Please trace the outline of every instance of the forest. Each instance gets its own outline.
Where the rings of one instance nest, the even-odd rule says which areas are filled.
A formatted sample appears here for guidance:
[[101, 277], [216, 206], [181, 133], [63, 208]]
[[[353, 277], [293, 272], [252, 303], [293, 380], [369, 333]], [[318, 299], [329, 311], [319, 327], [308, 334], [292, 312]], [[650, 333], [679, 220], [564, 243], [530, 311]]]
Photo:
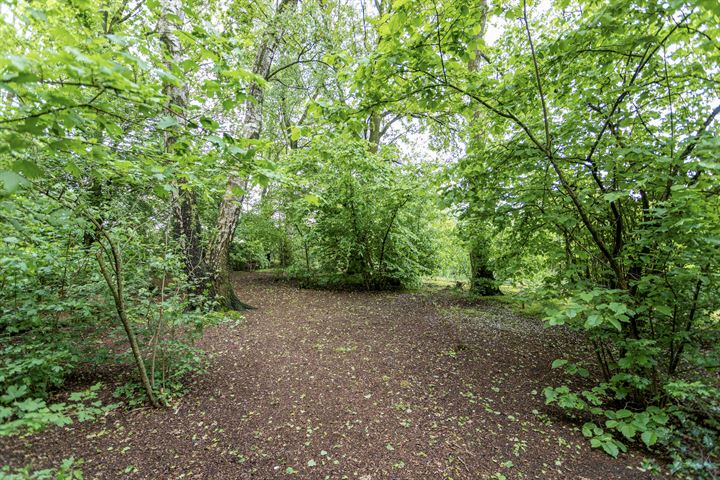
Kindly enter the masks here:
[[720, 2], [715, 0], [0, 0], [0, 479], [164, 478], [453, 479], [712, 479], [720, 475]]

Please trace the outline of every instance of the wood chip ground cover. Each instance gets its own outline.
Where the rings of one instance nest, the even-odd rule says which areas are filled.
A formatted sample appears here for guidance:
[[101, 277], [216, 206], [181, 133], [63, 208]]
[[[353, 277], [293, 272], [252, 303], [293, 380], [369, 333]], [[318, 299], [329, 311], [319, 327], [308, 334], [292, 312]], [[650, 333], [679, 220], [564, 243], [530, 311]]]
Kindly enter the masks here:
[[283, 478], [334, 479], [452, 479], [517, 478], [618, 479], [651, 478], [638, 469], [644, 453], [635, 451], [616, 460], [590, 447], [575, 426], [544, 406], [541, 390], [558, 375], [549, 365], [569, 344], [566, 332], [545, 330], [535, 319], [518, 316], [502, 304], [484, 303], [468, 308], [440, 292], [432, 294], [340, 292], [300, 289], [264, 274], [241, 274], [236, 278], [239, 296], [256, 307], [242, 324], [226, 324], [208, 331], [202, 345], [213, 355], [206, 375], [199, 376], [188, 394], [175, 407], [161, 410], [113, 411], [99, 421], [52, 429], [32, 437], [0, 440], [1, 465], [49, 467], [70, 456], [82, 459], [86, 478], [201, 479], [260, 479]]

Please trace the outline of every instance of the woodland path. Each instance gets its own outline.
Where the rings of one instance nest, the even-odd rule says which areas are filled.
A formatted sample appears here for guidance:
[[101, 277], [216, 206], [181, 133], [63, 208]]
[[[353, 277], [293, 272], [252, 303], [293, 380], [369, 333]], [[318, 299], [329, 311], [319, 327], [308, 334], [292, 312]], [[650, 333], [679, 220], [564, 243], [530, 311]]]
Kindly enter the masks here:
[[300, 289], [264, 274], [237, 275], [239, 297], [256, 307], [239, 326], [226, 324], [208, 330], [202, 343], [212, 354], [207, 374], [199, 376], [189, 392], [174, 409], [112, 412], [99, 421], [53, 429], [29, 439], [0, 442], [3, 464], [48, 466], [70, 456], [83, 459], [86, 478], [202, 479], [341, 478], [369, 480], [392, 479], [456, 479], [509, 478], [607, 479], [616, 478], [650, 478], [636, 469], [643, 454], [629, 454], [615, 460], [590, 447], [579, 431], [543, 404], [542, 387], [554, 379], [549, 363], [571, 342], [562, 334], [546, 332], [536, 320], [518, 316], [501, 304], [458, 305], [446, 291], [429, 294], [341, 292]]

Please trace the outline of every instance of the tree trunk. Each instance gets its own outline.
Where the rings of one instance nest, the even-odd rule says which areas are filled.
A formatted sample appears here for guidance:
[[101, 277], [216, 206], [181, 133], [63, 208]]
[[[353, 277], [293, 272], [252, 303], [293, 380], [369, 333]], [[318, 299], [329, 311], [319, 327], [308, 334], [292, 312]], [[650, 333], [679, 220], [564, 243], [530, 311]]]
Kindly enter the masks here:
[[470, 251], [471, 271], [471, 287], [472, 291], [480, 295], [485, 296], [500, 295], [502, 294], [497, 285], [494, 274], [487, 264], [487, 253], [485, 248], [475, 248]]
[[104, 235], [110, 247], [110, 255], [113, 262], [114, 279], [106, 266], [101, 252], [97, 252], [96, 256], [101, 272], [112, 295], [116, 308], [117, 313], [126, 333], [138, 370], [139, 375], [149, 401], [156, 408], [162, 406], [155, 395], [148, 377], [143, 358], [133, 329], [127, 314], [124, 301], [123, 277], [122, 262], [119, 251], [114, 243], [108, 235]]
[[229, 263], [227, 259], [221, 263], [219, 271], [215, 271], [212, 277], [213, 282], [210, 286], [212, 298], [224, 309], [235, 310], [239, 311], [244, 310], [250, 310], [254, 308], [250, 305], [241, 301], [235, 292], [233, 283], [230, 274]]
[[[230, 281], [228, 260], [230, 247], [241, 211], [243, 196], [239, 191], [248, 182], [236, 175], [229, 175], [225, 191], [220, 207], [214, 239], [208, 249], [207, 272], [211, 280], [211, 294], [226, 308], [238, 309], [238, 305], [247, 307], [237, 297]], [[264, 78], [269, 76], [277, 48], [283, 34], [282, 22], [274, 21], [269, 27], [257, 53], [252, 72]], [[262, 88], [254, 81], [250, 88], [250, 97], [244, 104], [245, 111], [243, 136], [248, 139], [259, 139], [262, 123], [262, 106], [264, 95]], [[275, 19], [286, 10], [295, 8], [298, 0], [281, 0]]]
[[[501, 292], [497, 286], [494, 274], [488, 264], [488, 243], [482, 239], [475, 238], [471, 240], [470, 254], [471, 268], [471, 289], [477, 293], [484, 296], [493, 295], [500, 295]], [[482, 11], [482, 27], [476, 38], [482, 38], [486, 32], [487, 9], [487, 4], [486, 0], [480, 0]], [[468, 64], [468, 69], [472, 72], [476, 72], [479, 68], [482, 57], [482, 53], [479, 49], [474, 52], [475, 56]], [[476, 126], [479, 120], [479, 109], [474, 115], [472, 126]], [[481, 135], [476, 135], [471, 139], [471, 143], [477, 143], [482, 141]]]
[[[481, 16], [481, 22], [482, 24], [480, 32], [476, 36], [477, 39], [481, 39], [485, 36], [487, 21], [487, 13], [488, 11], [487, 0], [479, 0], [479, 5], [482, 11]], [[476, 49], [474, 53], [474, 57], [468, 63], [468, 69], [472, 72], [476, 72], [480, 65], [481, 59], [483, 58], [483, 54], [480, 49]]]
[[177, 181], [178, 191], [173, 197], [174, 209], [175, 233], [180, 243], [188, 279], [196, 291], [202, 290], [206, 275], [203, 259], [203, 250], [201, 240], [201, 226], [197, 209], [195, 193], [183, 188], [185, 181]]
[[216, 233], [208, 248], [205, 264], [209, 278], [210, 296], [223, 308], [235, 310], [241, 310], [251, 308], [250, 306], [240, 301], [236, 294], [230, 278], [229, 250], [239, 218], [244, 197], [242, 194], [238, 195], [239, 190], [247, 186], [238, 176], [233, 175], [229, 177], [225, 195], [221, 203], [216, 225]]
[[[205, 269], [203, 265], [203, 250], [201, 240], [201, 226], [197, 206], [196, 194], [189, 186], [185, 179], [180, 178], [176, 182], [173, 196], [174, 230], [181, 247], [188, 279], [198, 292], [202, 290], [205, 276]], [[158, 30], [169, 59], [165, 65], [169, 69], [182, 59], [182, 47], [177, 36], [172, 32], [173, 27], [163, 14], [158, 23]], [[169, 98], [169, 108], [179, 125], [183, 123], [182, 112], [186, 109], [188, 101], [188, 90], [186, 85], [179, 86], [167, 84], [164, 89]], [[165, 152], [171, 154], [178, 137], [169, 130], [165, 133], [164, 146]], [[168, 14], [177, 14], [170, 5], [166, 5], [165, 9]]]
[[381, 115], [377, 111], [373, 111], [370, 115], [368, 121], [368, 131], [367, 138], [369, 145], [369, 151], [374, 154], [378, 152], [380, 144], [381, 136]]

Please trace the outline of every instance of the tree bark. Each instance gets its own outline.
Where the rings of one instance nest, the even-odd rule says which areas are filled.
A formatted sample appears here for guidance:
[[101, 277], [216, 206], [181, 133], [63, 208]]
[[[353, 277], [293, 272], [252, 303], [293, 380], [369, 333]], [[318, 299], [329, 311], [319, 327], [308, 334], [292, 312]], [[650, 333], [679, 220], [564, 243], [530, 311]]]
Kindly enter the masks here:
[[484, 296], [501, 295], [502, 293], [497, 285], [493, 271], [489, 267], [487, 261], [487, 253], [486, 248], [482, 247], [471, 249], [470, 253], [471, 269], [471, 287], [472, 291], [480, 295]]
[[[248, 181], [235, 174], [231, 174], [228, 179], [218, 215], [215, 235], [208, 249], [206, 266], [211, 285], [211, 295], [225, 307], [235, 309], [239, 306], [247, 308], [237, 297], [230, 281], [229, 268], [229, 250], [239, 218], [244, 195], [238, 191], [244, 189]], [[266, 33], [257, 53], [252, 72], [264, 78], [268, 78], [279, 43], [283, 35], [283, 28], [279, 18], [284, 12], [295, 8], [298, 0], [281, 0], [274, 20]], [[263, 88], [256, 82], [252, 82], [249, 91], [249, 99], [244, 103], [243, 137], [249, 139], [259, 139], [262, 127], [262, 107], [264, 96]]]
[[[471, 289], [482, 296], [499, 295], [502, 293], [497, 286], [494, 273], [489, 267], [487, 247], [489, 242], [477, 238], [471, 240], [470, 253], [469, 251], [471, 266]], [[483, 39], [486, 30], [487, 12], [487, 4], [486, 0], [480, 0], [480, 4], [482, 11], [482, 27], [476, 38]], [[475, 72], [479, 69], [481, 61], [483, 57], [481, 50], [477, 49], [474, 53], [475, 55], [473, 59], [468, 62], [468, 71]], [[476, 126], [479, 121], [479, 111], [475, 111], [471, 127]], [[482, 140], [480, 135], [474, 135], [470, 142], [474, 143], [478, 143]]]
[[368, 135], [369, 151], [375, 155], [379, 150], [380, 143], [381, 137], [381, 115], [377, 111], [373, 111], [370, 115], [368, 121]]
[[115, 279], [113, 280], [111, 273], [106, 266], [102, 256], [102, 252], [97, 252], [96, 257], [102, 274], [112, 295], [116, 308], [117, 313], [126, 333], [138, 370], [140, 378], [149, 400], [153, 407], [160, 407], [160, 403], [155, 395], [147, 374], [143, 358], [133, 329], [126, 311], [124, 300], [122, 261], [120, 255], [120, 253], [115, 244], [108, 235], [104, 235], [109, 244]]
[[[202, 290], [205, 276], [205, 269], [203, 263], [203, 250], [201, 240], [201, 225], [198, 211], [196, 194], [189, 185], [186, 179], [180, 178], [176, 180], [173, 196], [174, 230], [181, 247], [188, 279], [197, 291]], [[182, 54], [182, 46], [179, 40], [172, 31], [173, 27], [164, 14], [157, 23], [161, 41], [165, 48], [168, 58], [165, 65], [169, 69], [181, 60]], [[178, 86], [167, 83], [164, 90], [169, 99], [169, 110], [180, 125], [184, 121], [181, 112], [185, 111], [188, 103], [188, 89], [186, 84]], [[164, 145], [165, 153], [171, 154], [178, 137], [169, 130], [165, 134]], [[176, 14], [175, 9], [170, 5], [165, 5], [166, 12]]]

